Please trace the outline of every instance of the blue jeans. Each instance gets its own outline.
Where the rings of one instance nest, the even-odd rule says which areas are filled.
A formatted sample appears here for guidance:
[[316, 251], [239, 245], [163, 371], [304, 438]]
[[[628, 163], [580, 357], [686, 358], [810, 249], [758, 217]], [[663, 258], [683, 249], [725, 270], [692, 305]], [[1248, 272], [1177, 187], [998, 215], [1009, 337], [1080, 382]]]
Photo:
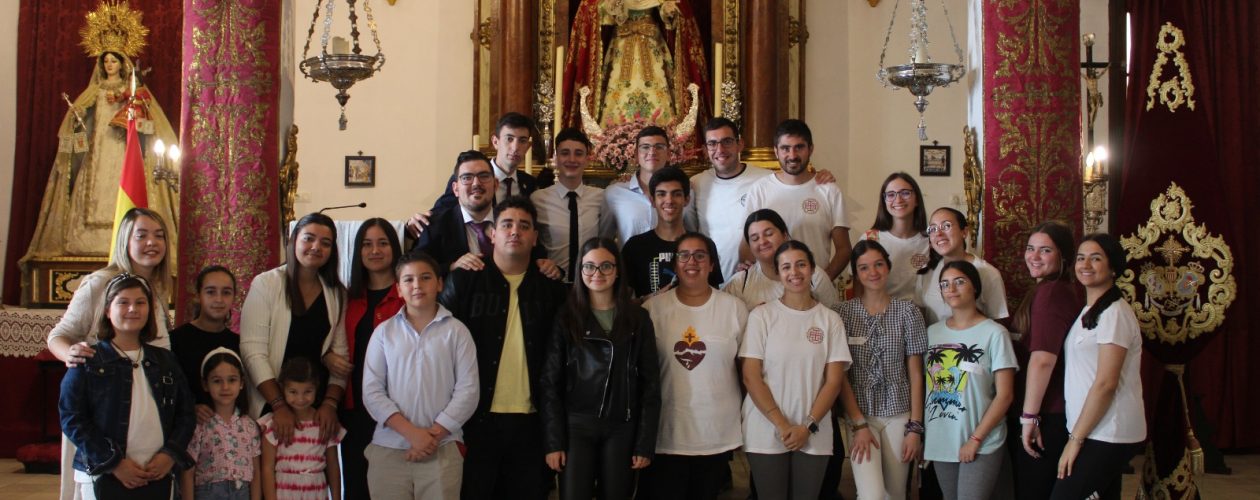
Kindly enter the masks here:
[[[250, 500], [250, 482], [246, 481], [220, 481], [194, 487], [194, 496], [196, 500]], [[182, 499], [185, 500], [195, 500], [193, 499]]]

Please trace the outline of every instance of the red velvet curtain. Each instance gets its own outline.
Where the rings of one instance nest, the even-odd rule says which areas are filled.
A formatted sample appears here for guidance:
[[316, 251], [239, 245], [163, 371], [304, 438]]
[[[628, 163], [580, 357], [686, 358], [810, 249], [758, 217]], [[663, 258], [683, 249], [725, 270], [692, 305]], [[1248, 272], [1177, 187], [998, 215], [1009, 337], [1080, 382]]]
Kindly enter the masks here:
[[[10, 226], [8, 235], [3, 288], [3, 303], [18, 304], [20, 295], [20, 276], [16, 262], [25, 254], [38, 220], [41, 201], [58, 146], [58, 127], [68, 108], [60, 94], [64, 92], [73, 98], [85, 89], [89, 82], [94, 60], [86, 55], [80, 44], [79, 30], [84, 24], [85, 14], [97, 8], [101, 0], [60, 0], [56, 1], [22, 0], [19, 11], [17, 59], [17, 118]], [[182, 7], [180, 0], [130, 0], [131, 7], [144, 13], [142, 22], [150, 31], [146, 48], [138, 56], [140, 66], [153, 69], [145, 81], [174, 124], [180, 112], [181, 45]]]
[[[1147, 344], [1146, 351], [1166, 363], [1186, 363], [1189, 398], [1200, 398], [1208, 420], [1214, 427], [1213, 443], [1224, 448], [1260, 447], [1260, 426], [1254, 425], [1254, 416], [1260, 413], [1260, 401], [1255, 396], [1255, 387], [1260, 386], [1260, 372], [1250, 366], [1260, 354], [1260, 331], [1250, 326], [1260, 323], [1256, 299], [1260, 291], [1260, 232], [1260, 212], [1255, 207], [1255, 194], [1260, 190], [1260, 88], [1260, 51], [1255, 30], [1260, 24], [1260, 5], [1251, 1], [1167, 0], [1131, 2], [1132, 50], [1126, 108], [1125, 163], [1114, 235], [1132, 234], [1150, 216], [1150, 201], [1176, 181], [1194, 203], [1193, 216], [1212, 233], [1222, 235], [1232, 250], [1238, 298], [1226, 312], [1226, 321], [1216, 332], [1178, 346]], [[1156, 95], [1149, 111], [1147, 90], [1159, 51], [1159, 32], [1167, 22], [1184, 32], [1184, 43], [1177, 49], [1184, 55], [1193, 87], [1194, 110], [1185, 103], [1171, 111]], [[1168, 59], [1157, 76], [1160, 83], [1185, 78], [1179, 71], [1173, 53], [1165, 55]], [[1146, 377], [1148, 402], [1161, 394], [1160, 377]], [[1156, 421], [1150, 434], [1165, 435]], [[1162, 469], [1168, 462], [1159, 460]]]

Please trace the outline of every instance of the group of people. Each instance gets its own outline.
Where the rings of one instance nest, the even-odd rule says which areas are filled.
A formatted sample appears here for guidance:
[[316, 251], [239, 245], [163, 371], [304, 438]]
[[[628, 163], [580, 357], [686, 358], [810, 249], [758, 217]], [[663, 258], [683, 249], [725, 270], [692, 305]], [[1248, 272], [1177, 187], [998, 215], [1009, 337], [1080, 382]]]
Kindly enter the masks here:
[[[565, 129], [556, 137], [556, 184], [545, 188], [518, 167], [531, 146], [531, 122], [511, 112], [496, 125], [493, 160], [474, 150], [458, 154], [447, 193], [408, 223], [417, 243], [407, 253], [391, 224], [371, 218], [357, 230], [348, 288], [339, 282], [335, 223], [314, 213], [298, 220], [287, 243], [287, 264], [254, 277], [241, 312], [239, 337], [228, 329], [238, 282], [226, 268], [209, 266], [196, 279], [198, 308], [191, 322], [168, 332], [165, 306], [170, 287], [163, 219], [142, 208], [126, 214], [110, 266], [86, 278], [48, 341], [52, 352], [72, 367], [61, 387], [62, 426], [73, 451], [74, 485], [84, 498], [168, 497], [178, 487], [186, 498], [328, 498], [466, 498], [544, 498], [557, 474], [560, 498], [715, 498], [729, 481], [733, 451], [744, 449], [758, 498], [814, 498], [834, 494], [846, 450], [861, 498], [905, 498], [913, 464], [930, 460], [943, 498], [1119, 498], [1120, 472], [1145, 432], [1138, 364], [1142, 345], [1135, 317], [1113, 283], [1127, 262], [1115, 237], [1096, 233], [1076, 245], [1069, 228], [1053, 221], [1032, 228], [1024, 256], [1036, 285], [1010, 316], [999, 271], [967, 251], [968, 221], [952, 207], [927, 212], [915, 178], [896, 172], [880, 185], [876, 222], [851, 246], [843, 193], [826, 171], [811, 172], [812, 134], [799, 119], [781, 123], [773, 144], [782, 169], [774, 172], [738, 162], [742, 144], [736, 124], [717, 117], [704, 128], [711, 169], [690, 178], [668, 163], [668, 135], [650, 126], [637, 137], [638, 173], [603, 190], [582, 182], [592, 144], [578, 129]], [[835, 287], [844, 271], [851, 273], [851, 291]]]

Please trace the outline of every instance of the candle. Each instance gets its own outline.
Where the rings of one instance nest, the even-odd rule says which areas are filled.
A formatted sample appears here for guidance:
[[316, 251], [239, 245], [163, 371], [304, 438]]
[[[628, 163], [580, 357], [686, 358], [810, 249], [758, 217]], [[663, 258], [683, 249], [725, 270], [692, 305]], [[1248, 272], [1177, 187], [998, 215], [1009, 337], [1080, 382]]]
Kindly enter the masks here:
[[349, 42], [343, 37], [336, 36], [332, 38], [332, 54], [349, 54]]
[[525, 155], [526, 157], [525, 170], [527, 174], [534, 175], [533, 168], [533, 160], [532, 162], [533, 155], [531, 151], [527, 150]]
[[553, 132], [558, 134], [562, 129], [564, 125], [564, 62], [565, 46], [558, 46], [556, 49], [554, 72], [554, 79], [555, 85], [554, 94], [554, 120]]
[[913, 63], [928, 63], [928, 57], [926, 47], [926, 41], [919, 41], [917, 45], [915, 54]]
[[479, 135], [477, 134], [473, 134], [472, 139], [472, 150], [479, 150], [480, 146], [479, 139]]
[[723, 73], [723, 43], [714, 43], [714, 79], [714, 89], [713, 100], [714, 104], [713, 117], [722, 117], [721, 93]]
[[1095, 165], [1095, 156], [1092, 151], [1087, 154], [1085, 161], [1085, 166], [1083, 174], [1083, 180], [1086, 182], [1090, 182], [1092, 179], [1093, 170]]

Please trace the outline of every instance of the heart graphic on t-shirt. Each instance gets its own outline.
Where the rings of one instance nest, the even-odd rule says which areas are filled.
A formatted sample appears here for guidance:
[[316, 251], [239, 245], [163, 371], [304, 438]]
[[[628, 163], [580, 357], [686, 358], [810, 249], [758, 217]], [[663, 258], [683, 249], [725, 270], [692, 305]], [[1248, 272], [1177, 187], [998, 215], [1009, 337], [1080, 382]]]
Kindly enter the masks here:
[[705, 344], [695, 333], [694, 328], [688, 327], [682, 337], [683, 340], [676, 342], [673, 349], [676, 360], [685, 368], [690, 371], [700, 364], [705, 357], [707, 349]]

